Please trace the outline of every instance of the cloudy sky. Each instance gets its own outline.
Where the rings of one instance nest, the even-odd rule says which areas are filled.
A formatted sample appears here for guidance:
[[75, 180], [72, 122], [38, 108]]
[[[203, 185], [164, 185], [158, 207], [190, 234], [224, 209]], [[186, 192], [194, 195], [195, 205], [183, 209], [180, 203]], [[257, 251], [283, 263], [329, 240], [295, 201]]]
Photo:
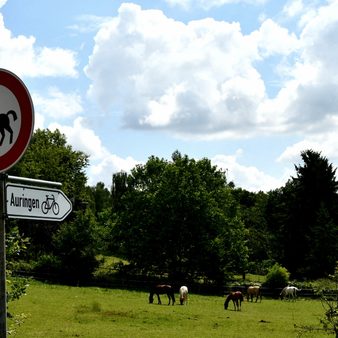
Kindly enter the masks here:
[[282, 186], [294, 173], [294, 164], [301, 164], [300, 151], [308, 149], [319, 151], [338, 167], [338, 0], [166, 0], [125, 2], [112, 0], [0, 0], [0, 67], [12, 71], [24, 81], [32, 96], [35, 112], [35, 128], [58, 129], [66, 135], [68, 143], [89, 155], [88, 184], [93, 185], [100, 181], [110, 186], [113, 173], [122, 170], [127, 171], [138, 163], [145, 163], [151, 154], [169, 160], [176, 149], [194, 159], [206, 157], [227, 172], [228, 180], [234, 182], [236, 186], [253, 191], [274, 189]]

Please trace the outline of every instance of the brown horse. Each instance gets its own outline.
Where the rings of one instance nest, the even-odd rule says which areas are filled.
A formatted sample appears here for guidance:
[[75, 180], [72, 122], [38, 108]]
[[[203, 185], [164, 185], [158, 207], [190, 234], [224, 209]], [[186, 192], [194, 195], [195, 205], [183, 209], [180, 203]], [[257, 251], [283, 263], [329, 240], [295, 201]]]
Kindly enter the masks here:
[[152, 305], [154, 298], [154, 294], [156, 294], [158, 299], [158, 304], [161, 304], [160, 294], [167, 294], [167, 296], [169, 301], [168, 305], [170, 305], [171, 301], [173, 306], [175, 302], [175, 297], [173, 288], [169, 285], [164, 285], [166, 284], [160, 285], [157, 285], [151, 288], [149, 298], [149, 303], [151, 303]]
[[230, 293], [227, 297], [224, 303], [224, 309], [228, 309], [228, 305], [231, 300], [233, 301], [234, 306], [234, 310], [241, 310], [241, 304], [244, 300], [242, 292], [238, 291], [234, 291], [236, 292], [230, 292]]
[[259, 298], [261, 302], [262, 301], [261, 288], [261, 286], [257, 285], [251, 285], [253, 286], [249, 286], [247, 290], [247, 300], [251, 299], [251, 302], [253, 302], [253, 298], [256, 297], [256, 299], [255, 301], [256, 303]]

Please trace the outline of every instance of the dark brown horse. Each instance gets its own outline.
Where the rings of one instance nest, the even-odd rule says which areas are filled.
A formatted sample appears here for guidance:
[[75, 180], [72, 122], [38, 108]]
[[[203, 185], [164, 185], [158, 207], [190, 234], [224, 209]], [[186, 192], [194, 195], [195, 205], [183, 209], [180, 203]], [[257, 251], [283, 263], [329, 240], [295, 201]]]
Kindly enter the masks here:
[[228, 305], [231, 300], [233, 301], [234, 306], [234, 310], [241, 310], [241, 304], [244, 299], [242, 292], [238, 291], [234, 291], [236, 292], [230, 292], [230, 293], [227, 297], [224, 303], [224, 309], [228, 309]]
[[156, 294], [158, 299], [158, 304], [161, 304], [160, 294], [167, 294], [167, 296], [169, 301], [168, 305], [170, 305], [171, 301], [173, 306], [175, 302], [175, 297], [173, 288], [171, 287], [173, 286], [162, 284], [164, 285], [159, 284], [161, 285], [157, 285], [151, 288], [149, 298], [149, 303], [151, 303], [152, 305], [154, 298], [154, 294]]
[[259, 298], [261, 302], [262, 301], [261, 288], [261, 286], [257, 285], [251, 285], [253, 286], [249, 286], [247, 290], [247, 300], [251, 299], [251, 302], [253, 302], [253, 298], [255, 297], [256, 299], [255, 301], [256, 303]]

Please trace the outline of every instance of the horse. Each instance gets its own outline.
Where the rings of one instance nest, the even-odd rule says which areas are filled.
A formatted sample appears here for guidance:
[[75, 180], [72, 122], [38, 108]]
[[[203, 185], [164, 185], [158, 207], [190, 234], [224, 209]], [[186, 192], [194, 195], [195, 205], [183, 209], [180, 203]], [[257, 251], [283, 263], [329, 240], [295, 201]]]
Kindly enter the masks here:
[[241, 310], [241, 304], [244, 300], [242, 292], [238, 291], [234, 291], [236, 292], [230, 292], [230, 293], [227, 297], [224, 303], [224, 308], [225, 310], [228, 309], [228, 305], [231, 300], [233, 301], [234, 306], [234, 310], [237, 311]]
[[187, 305], [188, 301], [188, 288], [185, 286], [181, 286], [180, 290], [179, 288], [180, 304], [183, 305]]
[[249, 286], [247, 290], [247, 300], [248, 302], [250, 298], [252, 303], [253, 302], [253, 298], [256, 297], [256, 299], [255, 301], [256, 303], [259, 298], [261, 302], [262, 301], [261, 288], [261, 286], [257, 285], [251, 285], [253, 286]]
[[14, 110], [10, 110], [5, 114], [0, 114], [0, 133], [1, 135], [0, 146], [2, 146], [5, 136], [5, 130], [7, 130], [10, 134], [10, 138], [9, 143], [12, 144], [13, 140], [13, 131], [10, 125], [10, 122], [9, 115], [12, 115], [14, 121], [18, 120], [17, 119], [17, 115], [15, 111]]
[[294, 301], [297, 297], [297, 292], [302, 290], [294, 286], [288, 286], [284, 287], [280, 294], [281, 301], [284, 298], [289, 299], [293, 299]]
[[160, 294], [167, 294], [169, 302], [168, 305], [170, 305], [171, 301], [173, 306], [175, 302], [175, 298], [174, 291], [171, 285], [159, 284], [161, 285], [157, 285], [151, 288], [149, 298], [149, 303], [151, 303], [152, 305], [154, 298], [154, 294], [156, 294], [158, 299], [158, 304], [161, 304]]

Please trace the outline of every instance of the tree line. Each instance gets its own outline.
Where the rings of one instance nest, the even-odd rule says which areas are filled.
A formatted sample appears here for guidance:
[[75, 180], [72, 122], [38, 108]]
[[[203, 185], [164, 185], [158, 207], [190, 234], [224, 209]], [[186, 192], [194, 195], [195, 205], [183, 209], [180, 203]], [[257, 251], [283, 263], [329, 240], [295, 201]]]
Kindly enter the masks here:
[[7, 246], [11, 247], [10, 266], [12, 270], [25, 269], [31, 271], [57, 274], [72, 281], [80, 281], [90, 278], [99, 264], [98, 255], [118, 257], [129, 263], [120, 265], [120, 270], [130, 274], [150, 276], [166, 276], [171, 280], [204, 281], [221, 285], [235, 274], [264, 273], [276, 263], [286, 268], [293, 278], [319, 278], [334, 273], [338, 258], [338, 200], [336, 170], [321, 153], [311, 150], [304, 150], [301, 154], [303, 163], [295, 167], [295, 176], [290, 178], [284, 186], [268, 192], [250, 192], [227, 181], [226, 173], [205, 158], [197, 160], [175, 151], [169, 161], [152, 155], [145, 164], [136, 165], [129, 173], [123, 172], [112, 173], [111, 189], [100, 182], [93, 186], [88, 186], [85, 170], [89, 162], [88, 156], [82, 152], [73, 150], [60, 131], [36, 130], [23, 157], [7, 174], [11, 175], [62, 182], [62, 190], [73, 201], [73, 212], [62, 223], [27, 220], [11, 220], [6, 223]]

